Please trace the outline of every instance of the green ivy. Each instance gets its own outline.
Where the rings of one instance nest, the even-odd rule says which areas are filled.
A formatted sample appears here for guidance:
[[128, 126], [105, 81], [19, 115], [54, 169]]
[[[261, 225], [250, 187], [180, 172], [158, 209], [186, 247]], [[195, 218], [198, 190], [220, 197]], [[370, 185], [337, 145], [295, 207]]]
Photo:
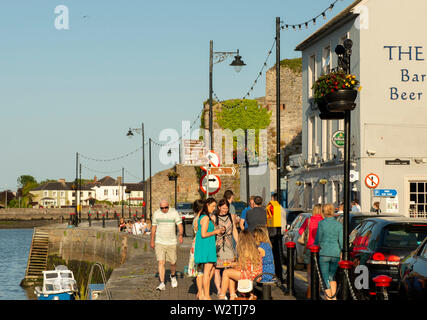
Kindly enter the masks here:
[[293, 59], [285, 59], [280, 61], [280, 65], [281, 67], [285, 67], [291, 70], [295, 73], [302, 73], [302, 58], [297, 58]]
[[272, 113], [259, 105], [258, 101], [246, 99], [233, 99], [222, 102], [222, 110], [216, 113], [217, 118], [217, 122], [222, 129], [229, 129], [233, 131], [240, 129], [244, 130], [249, 129], [254, 129], [258, 130], [267, 128], [269, 126]]

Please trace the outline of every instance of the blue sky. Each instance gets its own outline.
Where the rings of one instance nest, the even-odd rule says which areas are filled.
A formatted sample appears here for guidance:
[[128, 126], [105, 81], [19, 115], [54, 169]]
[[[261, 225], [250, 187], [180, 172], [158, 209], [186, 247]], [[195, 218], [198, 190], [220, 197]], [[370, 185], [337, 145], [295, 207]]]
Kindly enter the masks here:
[[[0, 2], [0, 66], [1, 142], [0, 189], [16, 189], [16, 179], [23, 174], [33, 175], [37, 180], [65, 178], [72, 181], [75, 176], [75, 157], [76, 151], [90, 158], [103, 159], [115, 158], [135, 150], [142, 144], [139, 135], [131, 140], [126, 137], [127, 130], [145, 124], [145, 137], [159, 141], [159, 133], [166, 128], [174, 128], [181, 133], [181, 120], [193, 121], [201, 111], [202, 103], [208, 96], [209, 41], [213, 39], [215, 51], [234, 51], [238, 49], [247, 66], [238, 74], [229, 65], [232, 59], [214, 66], [214, 90], [220, 99], [239, 98], [246, 94], [261, 68], [275, 37], [275, 17], [279, 16], [285, 23], [293, 24], [307, 21], [327, 8], [334, 0], [312, 0], [222, 1], [188, 0], [180, 1], [166, 0], [160, 1], [126, 0], [122, 1], [92, 0], [43, 0], [37, 1], [7, 0]], [[83, 178], [103, 177], [105, 172], [114, 177], [120, 176], [122, 167], [126, 168], [125, 181], [134, 182], [141, 178], [141, 151], [117, 161], [92, 161], [82, 158]], [[327, 21], [321, 18], [307, 29], [281, 31], [281, 59], [299, 57], [300, 53], [294, 51], [294, 47]], [[69, 10], [69, 30], [55, 29], [55, 8], [64, 4]], [[168, 168], [158, 161], [159, 146], [153, 145], [153, 173]], [[265, 96], [265, 78], [264, 73], [250, 97]], [[338, 1], [332, 12], [327, 13], [328, 20], [350, 4], [351, 0]], [[275, 56], [274, 51], [268, 62], [268, 69], [274, 65]], [[148, 177], [148, 146], [146, 146], [146, 173]]]

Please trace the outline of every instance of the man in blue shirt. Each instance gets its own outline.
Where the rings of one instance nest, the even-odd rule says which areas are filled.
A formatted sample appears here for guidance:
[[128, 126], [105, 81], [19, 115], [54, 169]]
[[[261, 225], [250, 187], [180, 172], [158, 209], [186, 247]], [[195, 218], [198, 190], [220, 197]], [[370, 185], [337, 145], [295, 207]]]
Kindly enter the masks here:
[[249, 206], [244, 209], [241, 214], [239, 224], [242, 231], [248, 227], [247, 223], [246, 218], [247, 211], [253, 208], [254, 208], [254, 200], [255, 196], [251, 196], [249, 200]]

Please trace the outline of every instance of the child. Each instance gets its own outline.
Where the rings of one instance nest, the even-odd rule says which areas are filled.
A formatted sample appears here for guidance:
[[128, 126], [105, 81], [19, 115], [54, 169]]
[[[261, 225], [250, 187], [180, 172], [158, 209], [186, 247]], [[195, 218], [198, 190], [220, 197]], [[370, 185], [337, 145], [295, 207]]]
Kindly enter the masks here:
[[254, 278], [262, 272], [262, 258], [256, 244], [254, 237], [248, 230], [244, 230], [239, 235], [237, 247], [237, 262], [232, 264], [233, 268], [226, 269], [223, 274], [221, 287], [221, 291], [217, 298], [224, 300], [226, 297], [226, 293], [229, 287], [230, 291], [230, 300], [234, 300], [237, 298], [236, 289], [237, 280], [246, 279], [254, 280]]
[[[269, 239], [267, 228], [258, 226], [254, 230], [253, 234], [259, 251], [262, 258], [262, 267], [263, 265], [262, 273], [268, 273], [275, 274], [274, 262], [271, 243]], [[262, 276], [261, 282], [268, 282], [272, 281], [273, 276], [268, 274]]]

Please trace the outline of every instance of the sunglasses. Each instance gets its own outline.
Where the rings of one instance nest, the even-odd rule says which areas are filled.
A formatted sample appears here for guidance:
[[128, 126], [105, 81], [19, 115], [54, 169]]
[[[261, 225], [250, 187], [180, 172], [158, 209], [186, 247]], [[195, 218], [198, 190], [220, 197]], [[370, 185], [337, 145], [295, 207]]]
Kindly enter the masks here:
[[168, 209], [170, 207], [168, 206], [164, 207], [160, 207], [160, 209], [164, 210], [162, 209]]

